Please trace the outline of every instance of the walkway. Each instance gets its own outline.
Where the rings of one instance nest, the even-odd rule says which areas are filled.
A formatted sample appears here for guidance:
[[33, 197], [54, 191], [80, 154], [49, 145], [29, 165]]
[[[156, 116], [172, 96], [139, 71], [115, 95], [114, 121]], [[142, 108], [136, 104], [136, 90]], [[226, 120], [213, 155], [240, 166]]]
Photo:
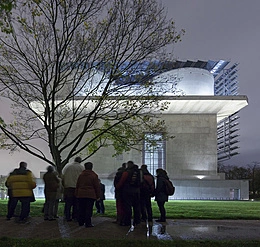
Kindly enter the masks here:
[[31, 218], [30, 223], [24, 224], [15, 223], [14, 219], [10, 221], [6, 221], [4, 217], [0, 217], [0, 237], [7, 236], [5, 237], [26, 238], [49, 239], [71, 238], [92, 239], [136, 239], [173, 240], [177, 239], [188, 240], [204, 240], [208, 239], [221, 240], [243, 240], [247, 239], [254, 240], [260, 240], [260, 221], [254, 220], [171, 220], [167, 220], [167, 223], [160, 224], [155, 222], [147, 224], [143, 223], [134, 228], [124, 227], [118, 225], [112, 222], [112, 219], [105, 217], [94, 216], [92, 221], [95, 227], [91, 228], [79, 227], [77, 223], [73, 222], [67, 222], [61, 218], [55, 221], [44, 221], [42, 217]]

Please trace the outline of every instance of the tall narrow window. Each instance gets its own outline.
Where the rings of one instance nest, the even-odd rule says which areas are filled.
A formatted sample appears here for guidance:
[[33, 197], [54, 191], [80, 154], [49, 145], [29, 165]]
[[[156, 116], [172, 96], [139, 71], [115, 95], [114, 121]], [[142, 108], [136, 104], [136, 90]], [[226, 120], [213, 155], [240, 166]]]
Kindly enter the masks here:
[[162, 133], [146, 133], [143, 148], [143, 164], [147, 165], [147, 167], [149, 171], [152, 175], [156, 175], [156, 169], [160, 168], [165, 169], [165, 141]]

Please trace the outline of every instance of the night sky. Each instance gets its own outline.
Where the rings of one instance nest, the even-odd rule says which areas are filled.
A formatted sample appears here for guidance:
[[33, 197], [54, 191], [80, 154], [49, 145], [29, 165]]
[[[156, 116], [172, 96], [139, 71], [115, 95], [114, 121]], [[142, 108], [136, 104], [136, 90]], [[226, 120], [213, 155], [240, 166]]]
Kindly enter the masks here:
[[249, 105], [240, 111], [239, 140], [240, 154], [225, 162], [225, 164], [246, 165], [254, 161], [260, 162], [260, 155], [259, 150], [260, 144], [259, 121], [259, 107], [260, 103], [259, 92], [259, 78], [258, 74], [260, 71], [259, 65], [260, 57], [259, 47], [260, 43], [260, 0], [220, 0], [216, 1], [210, 0], [161, 0], [168, 10], [168, 16], [175, 21], [177, 29], [185, 29], [186, 31], [181, 43], [177, 44], [174, 49], [174, 57], [180, 60], [219, 60], [221, 59], [231, 61], [230, 64], [239, 63], [238, 79], [239, 81], [239, 95], [248, 95]]

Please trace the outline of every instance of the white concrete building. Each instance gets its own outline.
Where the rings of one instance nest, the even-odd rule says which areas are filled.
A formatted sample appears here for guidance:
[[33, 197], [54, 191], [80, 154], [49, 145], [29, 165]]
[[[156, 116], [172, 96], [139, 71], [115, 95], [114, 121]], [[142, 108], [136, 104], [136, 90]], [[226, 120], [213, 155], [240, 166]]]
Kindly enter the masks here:
[[[223, 70], [230, 62], [220, 61], [192, 62], [188, 61], [186, 62], [176, 62], [176, 67], [153, 78], [157, 85], [161, 85], [162, 83], [171, 84], [171, 78], [178, 78], [177, 92], [182, 94], [182, 96], [177, 96], [173, 93], [167, 93], [161, 98], [169, 103], [169, 108], [159, 116], [165, 121], [168, 134], [176, 137], [162, 142], [160, 138], [162, 133], [147, 133], [148, 137], [158, 140], [157, 148], [150, 148], [144, 143], [140, 144], [141, 152], [133, 150], [116, 158], [111, 156], [114, 152], [112, 148], [104, 148], [89, 159], [94, 163], [94, 169], [99, 175], [101, 179], [106, 185], [106, 194], [107, 198], [114, 198], [114, 193], [113, 180], [115, 173], [122, 163], [132, 159], [137, 165], [146, 164], [151, 173], [155, 174], [155, 170], [160, 167], [166, 169], [170, 178], [176, 186], [176, 192], [172, 199], [196, 199], [231, 200], [249, 200], [249, 188], [248, 181], [229, 180], [225, 180], [224, 175], [217, 172], [218, 164], [218, 160], [225, 158], [229, 158], [235, 154], [236, 147], [224, 136], [225, 142], [224, 148], [225, 156], [221, 150], [223, 147], [223, 136], [219, 135], [219, 124], [225, 120], [230, 116], [238, 112], [248, 104], [248, 100], [246, 96], [239, 96], [236, 91], [233, 73], [235, 67], [229, 70]], [[218, 86], [224, 81], [226, 81], [226, 85]], [[225, 93], [222, 92], [224, 87]]]
[[[94, 169], [106, 186], [106, 198], [114, 198], [113, 178], [116, 172], [123, 162], [133, 160], [137, 165], [146, 164], [151, 173], [155, 174], [155, 170], [160, 167], [167, 170], [169, 176], [176, 187], [176, 191], [172, 199], [200, 199], [223, 200], [249, 200], [249, 185], [247, 180], [225, 180], [224, 174], [218, 174], [218, 160], [228, 159], [235, 154], [237, 138], [230, 133], [233, 126], [237, 126], [230, 117], [237, 113], [249, 103], [247, 97], [237, 93], [236, 69], [236, 65], [226, 69], [230, 62], [221, 61], [188, 61], [184, 62], [178, 61], [173, 64], [173, 68], [154, 77], [153, 80], [158, 87], [162, 84], [171, 84], [171, 78], [178, 78], [177, 92], [180, 96], [175, 93], [166, 93], [161, 99], [169, 102], [169, 108], [159, 116], [165, 121], [168, 133], [176, 138], [161, 140], [162, 133], [145, 133], [148, 137], [157, 141], [157, 147], [148, 147], [145, 142], [140, 144], [141, 151], [132, 150], [118, 157], [112, 157], [114, 151], [111, 147], [102, 149], [91, 157], [90, 161], [94, 163]], [[38, 179], [38, 186], [35, 191], [36, 196], [43, 197], [43, 183]], [[223, 132], [223, 127], [226, 121], [231, 124]], [[44, 168], [37, 173], [45, 172]]]

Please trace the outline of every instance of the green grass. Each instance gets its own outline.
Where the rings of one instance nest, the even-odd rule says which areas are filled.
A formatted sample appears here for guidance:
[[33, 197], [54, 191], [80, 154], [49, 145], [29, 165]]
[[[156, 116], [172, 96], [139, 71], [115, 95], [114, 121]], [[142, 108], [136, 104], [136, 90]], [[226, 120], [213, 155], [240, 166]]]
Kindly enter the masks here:
[[[188, 201], [176, 200], [172, 200], [165, 204], [167, 214], [167, 218], [176, 219], [231, 219], [235, 220], [238, 219], [253, 220], [251, 219], [260, 220], [260, 201], [196, 201], [192, 200]], [[104, 216], [114, 218], [116, 217], [116, 213], [115, 200], [106, 200], [105, 203], [106, 212]], [[35, 202], [31, 203], [31, 216], [42, 216], [42, 211], [44, 200], [38, 200]], [[0, 216], [5, 216], [7, 207], [7, 200], [0, 200]], [[152, 201], [153, 210], [153, 214], [154, 218], [159, 218], [159, 211], [156, 202]], [[63, 215], [64, 203], [59, 203], [59, 215]]]
[[[176, 219], [239, 219], [260, 219], [260, 202], [252, 201], [196, 201], [192, 200], [188, 201], [178, 200], [173, 200], [165, 203], [167, 218]], [[106, 212], [106, 216], [111, 217], [115, 217], [115, 200], [105, 200]], [[153, 214], [154, 218], [159, 218], [159, 211], [156, 202], [153, 201], [152, 204], [153, 210]]]
[[[0, 246], [13, 247], [41, 247], [45, 246], [52, 247], [78, 247], [82, 246], [101, 247], [105, 246], [108, 247], [122, 246], [127, 247], [173, 247], [177, 246], [182, 247], [194, 246], [209, 247], [217, 246], [221, 247], [250, 246], [260, 246], [260, 241], [251, 240], [223, 241], [203, 240], [199, 241], [195, 240], [184, 240], [164, 241], [150, 240], [144, 241], [136, 240], [116, 240], [88, 239], [84, 240], [80, 239], [39, 240], [31, 239], [14, 239], [3, 237], [5, 238], [0, 238]], [[260, 220], [260, 201], [188, 201], [174, 200], [166, 203], [167, 218], [178, 219], [229, 219]], [[38, 200], [35, 202], [31, 203], [31, 216], [42, 216], [42, 211], [44, 200]], [[115, 202], [114, 200], [106, 200], [105, 202], [106, 212], [104, 216], [114, 218], [116, 217]], [[0, 216], [6, 216], [7, 200], [0, 200]], [[154, 218], [158, 218], [159, 214], [158, 208], [155, 201], [152, 202]], [[63, 215], [64, 203], [60, 203], [59, 208], [59, 215]]]

